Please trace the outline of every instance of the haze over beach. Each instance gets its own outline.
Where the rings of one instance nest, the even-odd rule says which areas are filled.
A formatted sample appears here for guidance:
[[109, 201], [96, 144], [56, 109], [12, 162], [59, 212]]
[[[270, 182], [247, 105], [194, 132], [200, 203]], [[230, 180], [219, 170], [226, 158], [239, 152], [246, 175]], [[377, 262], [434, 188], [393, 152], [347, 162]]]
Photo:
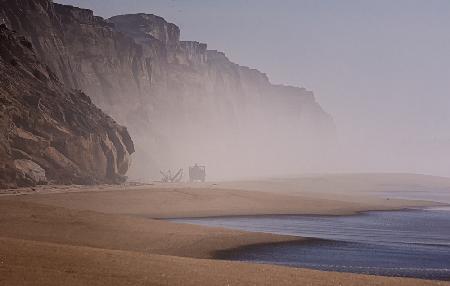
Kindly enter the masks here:
[[447, 79], [450, 65], [448, 27], [450, 23], [450, 3], [443, 1], [398, 0], [394, 1], [289, 1], [252, 0], [246, 1], [128, 1], [126, 7], [118, 0], [109, 1], [107, 6], [100, 0], [63, 0], [62, 3], [93, 9], [99, 16], [108, 17], [119, 14], [144, 12], [159, 15], [180, 26], [182, 40], [196, 40], [207, 43], [209, 48], [224, 51], [232, 61], [264, 71], [273, 83], [303, 86], [313, 91], [319, 103], [333, 118], [337, 128], [339, 161], [330, 160], [326, 164], [334, 164], [315, 171], [348, 172], [408, 172], [450, 176], [448, 165], [450, 136], [448, 132], [450, 117]]
[[445, 1], [295, 1], [111, 0], [0, 0], [0, 285], [38, 285], [365, 285], [450, 285], [450, 190], [449, 147], [450, 100], [448, 96], [450, 4]]

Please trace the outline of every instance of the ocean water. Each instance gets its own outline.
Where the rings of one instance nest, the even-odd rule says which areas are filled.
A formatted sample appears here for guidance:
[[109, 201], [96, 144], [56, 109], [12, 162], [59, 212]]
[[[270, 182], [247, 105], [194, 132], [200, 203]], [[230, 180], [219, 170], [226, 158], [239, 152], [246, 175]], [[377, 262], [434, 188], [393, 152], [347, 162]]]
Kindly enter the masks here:
[[219, 258], [224, 259], [295, 266], [322, 270], [420, 278], [443, 280], [450, 280], [450, 210], [445, 208], [435, 209], [369, 212], [357, 215], [347, 216], [312, 216], [298, 215], [231, 217], [197, 218], [191, 219], [176, 219], [177, 222], [221, 227], [251, 231], [291, 235], [304, 237], [317, 238], [305, 243], [287, 243], [252, 246], [220, 253]]

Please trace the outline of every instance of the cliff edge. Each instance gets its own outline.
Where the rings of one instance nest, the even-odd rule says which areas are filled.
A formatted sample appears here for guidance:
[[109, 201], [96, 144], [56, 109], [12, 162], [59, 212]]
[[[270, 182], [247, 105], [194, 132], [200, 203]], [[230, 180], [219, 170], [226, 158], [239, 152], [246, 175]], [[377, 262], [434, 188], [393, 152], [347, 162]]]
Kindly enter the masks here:
[[36, 56], [32, 43], [25, 38], [10, 30], [3, 23], [0, 28], [0, 187], [6, 188], [28, 186], [46, 183], [75, 184], [116, 183], [124, 181], [130, 160], [130, 154], [134, 152], [134, 147], [126, 128], [117, 124], [93, 104], [88, 96], [82, 92], [66, 88], [48, 66], [41, 63]]
[[303, 88], [271, 84], [265, 73], [231, 62], [222, 51], [209, 50], [206, 44], [193, 41], [180, 41], [180, 28], [158, 16], [144, 13], [116, 16], [106, 20], [97, 16], [90, 10], [54, 3], [48, 0], [0, 0], [0, 16], [8, 26], [30, 39], [40, 60], [47, 65], [66, 86], [85, 92], [95, 104], [120, 123], [127, 126], [137, 149], [129, 174], [133, 178], [159, 178], [159, 171], [183, 167], [199, 162], [208, 165], [208, 174], [215, 178], [243, 176], [283, 174], [297, 172], [317, 172], [335, 142], [335, 129], [333, 120], [316, 101], [313, 93]]

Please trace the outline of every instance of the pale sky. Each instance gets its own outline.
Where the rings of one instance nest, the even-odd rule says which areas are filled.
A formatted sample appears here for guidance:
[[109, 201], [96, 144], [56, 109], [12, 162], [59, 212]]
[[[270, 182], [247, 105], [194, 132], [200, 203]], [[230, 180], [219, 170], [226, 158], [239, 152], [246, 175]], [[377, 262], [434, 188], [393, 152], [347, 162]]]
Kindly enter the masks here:
[[350, 168], [361, 171], [388, 171], [415, 172], [450, 176], [450, 1], [444, 0], [341, 0], [331, 1], [307, 0], [241, 0], [214, 1], [200, 0], [57, 0], [56, 2], [93, 9], [96, 15], [107, 17], [119, 14], [143, 12], [157, 14], [181, 27], [182, 40], [194, 40], [207, 43], [209, 48], [224, 51], [233, 62], [256, 68], [268, 74], [272, 82], [302, 86], [314, 91], [318, 101], [335, 119], [343, 152], [352, 152]]

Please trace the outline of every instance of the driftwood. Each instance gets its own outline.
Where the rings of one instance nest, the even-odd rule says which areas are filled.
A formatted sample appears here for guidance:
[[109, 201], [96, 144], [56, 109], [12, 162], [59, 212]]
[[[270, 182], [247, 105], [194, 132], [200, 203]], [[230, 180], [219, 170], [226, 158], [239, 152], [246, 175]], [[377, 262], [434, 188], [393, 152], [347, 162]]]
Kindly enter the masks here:
[[169, 170], [165, 172], [161, 171], [160, 172], [162, 176], [161, 182], [166, 183], [174, 183], [179, 182], [182, 180], [183, 174], [183, 169], [181, 168], [173, 175], [172, 176], [172, 172], [169, 168]]

